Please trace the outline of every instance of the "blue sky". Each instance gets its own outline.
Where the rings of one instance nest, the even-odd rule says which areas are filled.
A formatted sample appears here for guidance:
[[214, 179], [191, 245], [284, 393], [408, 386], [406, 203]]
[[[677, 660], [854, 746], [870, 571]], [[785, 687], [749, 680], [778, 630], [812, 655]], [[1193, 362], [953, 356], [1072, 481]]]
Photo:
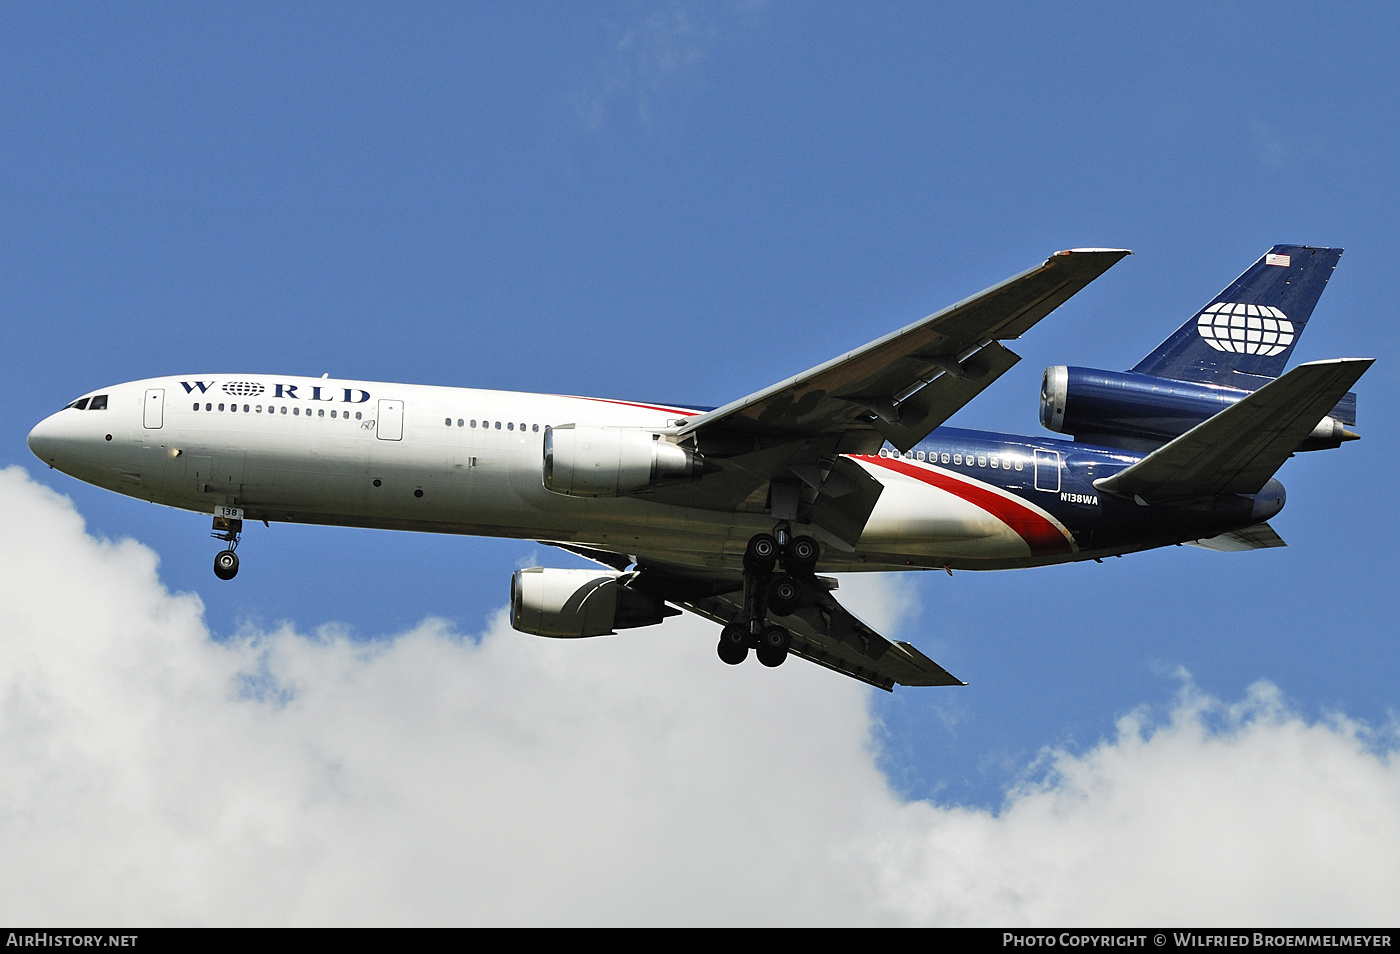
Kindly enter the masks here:
[[[0, 459], [71, 499], [93, 537], [137, 540], [158, 557], [160, 586], [198, 596], [209, 639], [227, 644], [249, 634], [341, 632], [354, 644], [390, 642], [438, 617], [459, 634], [491, 632], [516, 565], [575, 563], [533, 543], [288, 526], [249, 530], [234, 584], [214, 580], [207, 518], [128, 500], [38, 468], [23, 437], [46, 414], [99, 385], [160, 374], [255, 370], [717, 405], [816, 364], [1033, 265], [1058, 248], [1107, 245], [1136, 251], [1014, 346], [1025, 360], [951, 423], [1035, 435], [1039, 374], [1050, 364], [1129, 368], [1273, 243], [1345, 246], [1347, 250], [1294, 358], [1377, 357], [1358, 387], [1360, 442], [1293, 460], [1281, 472], [1290, 503], [1273, 525], [1292, 546], [1282, 551], [1224, 555], [1184, 547], [1079, 567], [895, 579], [866, 592], [864, 611], [971, 683], [967, 689], [858, 694], [879, 769], [908, 804], [993, 810], [1047, 770], [1047, 748], [1077, 757], [1116, 737], [1131, 712], [1158, 726], [1180, 717], [1185, 696], [1224, 701], [1200, 717], [1218, 730], [1264, 679], [1303, 725], [1356, 724], [1373, 758], [1390, 759], [1400, 667], [1394, 622], [1393, 508], [1400, 344], [1392, 318], [1400, 80], [1392, 51], [1400, 16], [1392, 5], [884, 5], [639, 2], [590, 5], [6, 5], [0, 11], [0, 387], [11, 410], [0, 422]], [[795, 665], [738, 682], [748, 693], [787, 692]], [[695, 664], [719, 668], [707, 629], [689, 626]], [[608, 641], [611, 660], [666, 636], [634, 632]]]

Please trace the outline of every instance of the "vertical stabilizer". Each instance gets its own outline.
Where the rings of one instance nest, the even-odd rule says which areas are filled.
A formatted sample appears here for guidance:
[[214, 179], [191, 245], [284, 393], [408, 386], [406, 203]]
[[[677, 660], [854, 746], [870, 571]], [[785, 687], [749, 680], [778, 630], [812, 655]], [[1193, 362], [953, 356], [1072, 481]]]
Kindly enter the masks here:
[[1183, 381], [1213, 384], [1253, 391], [1281, 374], [1342, 253], [1342, 249], [1279, 245], [1269, 251], [1134, 368], [1134, 372]]

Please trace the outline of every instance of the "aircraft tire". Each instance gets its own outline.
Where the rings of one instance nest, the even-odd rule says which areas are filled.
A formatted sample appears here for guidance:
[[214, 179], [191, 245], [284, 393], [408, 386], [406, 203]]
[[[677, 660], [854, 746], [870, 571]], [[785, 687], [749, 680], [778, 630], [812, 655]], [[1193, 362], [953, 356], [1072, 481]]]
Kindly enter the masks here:
[[217, 554], [214, 560], [214, 572], [217, 578], [227, 581], [233, 579], [237, 574], [239, 567], [239, 561], [235, 552], [231, 550], [225, 550]]
[[786, 556], [786, 564], [788, 569], [793, 571], [804, 572], [810, 571], [815, 568], [820, 556], [820, 547], [817, 541], [809, 536], [799, 536], [792, 539], [789, 544]]
[[756, 653], [759, 662], [766, 667], [772, 668], [781, 665], [786, 659], [791, 641], [791, 633], [781, 626], [770, 626], [764, 630], [760, 637], [759, 646]]
[[748, 542], [743, 559], [745, 569], [751, 572], [770, 572], [775, 564], [779, 554], [779, 546], [775, 537], [766, 533], [755, 534]]
[[737, 624], [730, 624], [723, 628], [717, 649], [718, 654], [722, 661], [730, 665], [737, 665], [741, 663], [747, 658], [749, 647], [749, 637], [747, 631], [741, 626]]
[[802, 593], [801, 585], [791, 575], [783, 574], [776, 577], [769, 586], [767, 604], [769, 611], [775, 615], [782, 616], [790, 615], [797, 607]]
[[756, 649], [756, 655], [759, 662], [766, 667], [774, 668], [783, 664], [787, 657], [788, 653], [786, 649], [774, 649], [771, 647], [764, 645]]
[[770, 626], [763, 630], [759, 641], [759, 645], [766, 648], [786, 652], [791, 642], [791, 633], [781, 626]]

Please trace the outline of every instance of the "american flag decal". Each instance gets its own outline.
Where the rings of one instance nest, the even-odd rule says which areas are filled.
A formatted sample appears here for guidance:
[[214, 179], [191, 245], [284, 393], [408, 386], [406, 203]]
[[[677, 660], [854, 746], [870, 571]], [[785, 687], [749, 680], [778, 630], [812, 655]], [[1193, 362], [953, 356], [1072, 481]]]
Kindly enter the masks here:
[[1266, 265], [1289, 267], [1291, 263], [1291, 255], [1277, 254], [1266, 254], [1265, 261]]

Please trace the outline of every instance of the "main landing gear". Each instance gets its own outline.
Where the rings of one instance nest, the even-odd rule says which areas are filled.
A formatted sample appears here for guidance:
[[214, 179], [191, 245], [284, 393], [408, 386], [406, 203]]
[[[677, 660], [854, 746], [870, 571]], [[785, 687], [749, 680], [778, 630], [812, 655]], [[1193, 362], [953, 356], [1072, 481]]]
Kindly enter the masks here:
[[[803, 589], [802, 578], [812, 574], [820, 555], [820, 548], [816, 540], [808, 536], [789, 537], [786, 525], [779, 527], [776, 534], [759, 533], [749, 540], [744, 556], [744, 610], [722, 629], [717, 651], [721, 660], [730, 665], [737, 665], [746, 659], [750, 648], [755, 649], [758, 660], [763, 666], [776, 667], [785, 662], [791, 643], [791, 632], [779, 625], [765, 625], [769, 615], [788, 616], [798, 607]], [[775, 572], [780, 562], [782, 572]]]
[[226, 581], [235, 578], [239, 568], [239, 560], [235, 552], [237, 547], [242, 529], [242, 520], [214, 516], [212, 537], [227, 542], [228, 547], [215, 556], [213, 569], [216, 577]]

